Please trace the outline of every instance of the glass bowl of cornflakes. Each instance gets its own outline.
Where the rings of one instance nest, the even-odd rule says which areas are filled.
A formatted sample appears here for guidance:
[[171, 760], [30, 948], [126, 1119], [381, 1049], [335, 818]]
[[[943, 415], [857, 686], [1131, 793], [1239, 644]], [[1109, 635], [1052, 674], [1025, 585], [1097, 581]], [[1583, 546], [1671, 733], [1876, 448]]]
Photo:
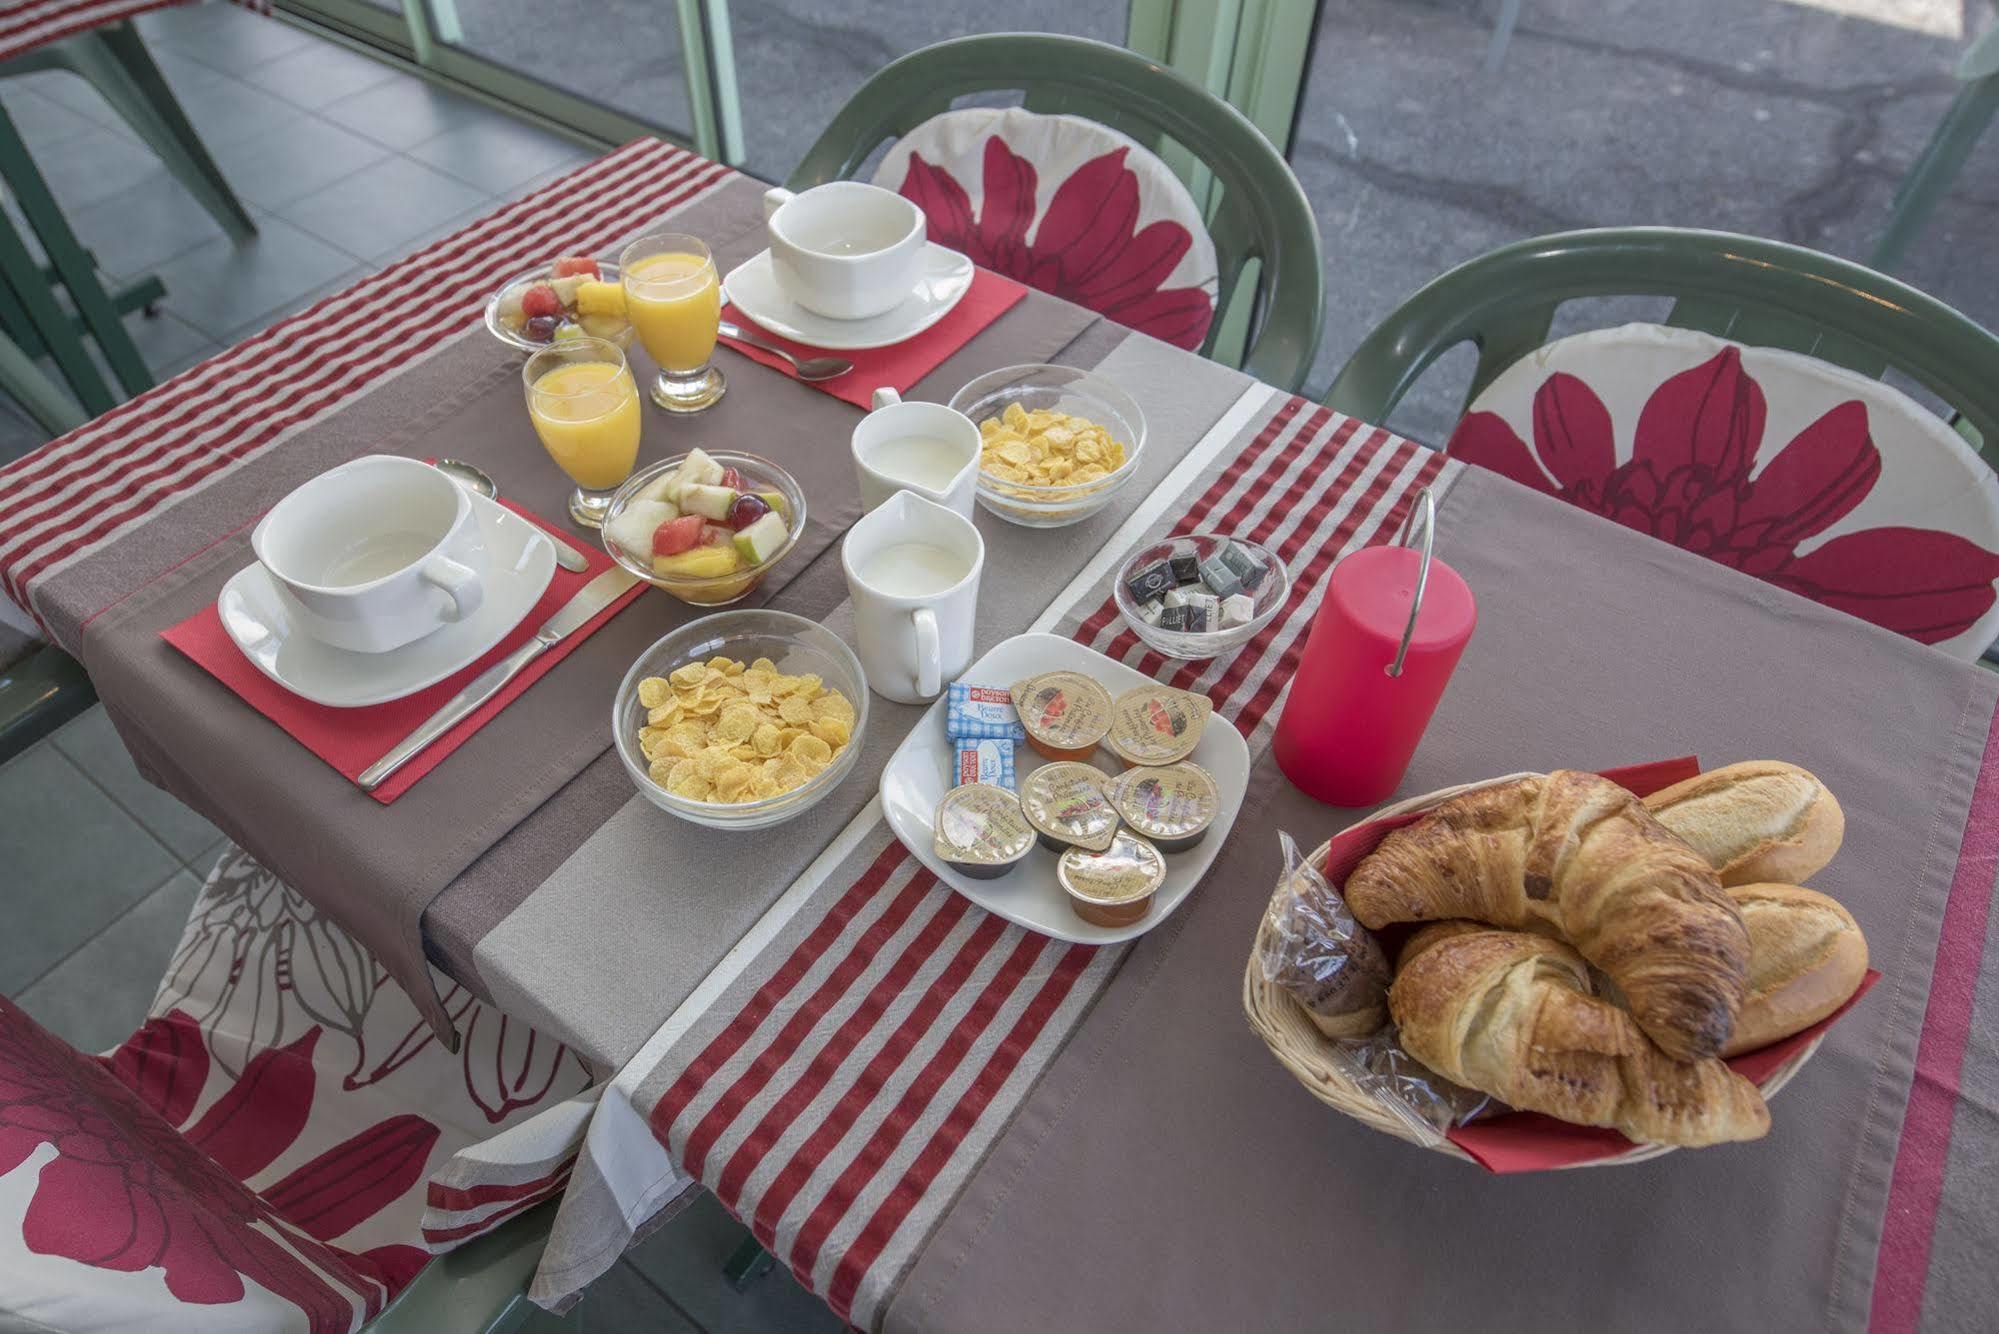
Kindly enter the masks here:
[[1025, 527], [1050, 528], [1074, 524], [1099, 512], [1136, 474], [1147, 431], [1142, 410], [1126, 391], [1094, 372], [1052, 364], [1028, 364], [999, 369], [968, 382], [948, 405], [972, 419], [982, 433], [981, 465], [976, 492], [979, 504], [1002, 519]]
[[674, 630], [642, 653], [620, 683], [611, 720], [617, 752], [636, 787], [654, 806], [694, 823], [720, 829], [758, 829], [782, 823], [813, 807], [851, 772], [860, 754], [867, 722], [868, 690], [862, 665], [842, 639], [814, 621], [784, 612], [758, 609], [715, 613]]

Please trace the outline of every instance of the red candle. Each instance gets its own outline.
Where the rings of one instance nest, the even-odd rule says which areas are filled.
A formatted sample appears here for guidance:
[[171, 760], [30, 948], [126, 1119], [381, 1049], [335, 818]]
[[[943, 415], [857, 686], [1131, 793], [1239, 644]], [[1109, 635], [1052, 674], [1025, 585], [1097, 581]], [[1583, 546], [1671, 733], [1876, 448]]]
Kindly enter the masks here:
[[[1366, 806], [1385, 800], [1398, 786], [1476, 623], [1476, 603], [1462, 577], [1442, 561], [1432, 559], [1413, 629], [1410, 622], [1425, 554], [1411, 547], [1393, 545], [1362, 549], [1343, 558], [1333, 569], [1274, 735], [1274, 755], [1285, 776], [1310, 796], [1336, 806]], [[1411, 634], [1399, 674], [1390, 674], [1405, 633]]]

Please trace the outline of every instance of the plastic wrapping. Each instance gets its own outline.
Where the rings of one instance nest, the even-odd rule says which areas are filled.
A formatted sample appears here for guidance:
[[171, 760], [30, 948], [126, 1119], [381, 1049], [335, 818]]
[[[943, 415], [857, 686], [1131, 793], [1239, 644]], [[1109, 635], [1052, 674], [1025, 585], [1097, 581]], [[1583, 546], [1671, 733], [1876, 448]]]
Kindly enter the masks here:
[[1299, 850], [1290, 835], [1280, 832], [1284, 875], [1269, 912], [1269, 929], [1264, 938], [1259, 958], [1265, 979], [1291, 993], [1322, 1033], [1335, 1038], [1365, 1038], [1387, 1023], [1386, 994], [1392, 976], [1387, 957], [1373, 934], [1359, 924], [1339, 894]]
[[1356, 920], [1340, 895], [1286, 834], [1279, 832], [1284, 865], [1280, 891], [1273, 899], [1258, 957], [1265, 979], [1289, 992], [1329, 1041], [1329, 1053], [1354, 1083], [1429, 1142], [1441, 1141], [1443, 1131], [1504, 1108], [1488, 1096], [1445, 1080], [1404, 1051], [1387, 1016], [1386, 996], [1393, 974], [1380, 941]]

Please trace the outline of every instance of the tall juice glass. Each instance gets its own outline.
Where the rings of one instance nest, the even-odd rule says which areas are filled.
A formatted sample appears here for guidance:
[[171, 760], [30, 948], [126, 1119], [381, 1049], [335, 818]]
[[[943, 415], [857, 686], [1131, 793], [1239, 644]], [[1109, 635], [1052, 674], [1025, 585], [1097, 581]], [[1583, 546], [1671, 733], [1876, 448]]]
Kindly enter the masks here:
[[600, 528], [614, 491], [629, 477], [635, 467], [641, 432], [641, 415], [637, 387], [621, 350], [613, 343], [590, 336], [561, 341], [530, 356], [523, 370], [525, 396], [531, 420], [547, 452], [576, 485], [569, 502], [570, 515], [582, 526]]
[[703, 242], [689, 234], [659, 233], [639, 238], [624, 249], [620, 258], [621, 281], [625, 292], [628, 317], [645, 348], [660, 368], [650, 390], [652, 401], [671, 412], [697, 412], [720, 400], [727, 387], [723, 374], [711, 363], [720, 319], [721, 288], [711, 253]]

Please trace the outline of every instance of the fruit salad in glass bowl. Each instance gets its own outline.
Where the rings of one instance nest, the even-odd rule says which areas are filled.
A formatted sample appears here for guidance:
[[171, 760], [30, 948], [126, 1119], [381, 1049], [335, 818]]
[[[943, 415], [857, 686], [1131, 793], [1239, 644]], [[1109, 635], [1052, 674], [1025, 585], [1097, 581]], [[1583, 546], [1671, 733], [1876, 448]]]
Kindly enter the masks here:
[[589, 336], [608, 340], [623, 348], [629, 346], [633, 331], [626, 314], [625, 298], [617, 265], [588, 257], [566, 256], [503, 285], [487, 304], [484, 318], [489, 331], [501, 341], [522, 350], [533, 351], [570, 338]]
[[806, 499], [794, 478], [777, 464], [755, 455], [723, 451], [711, 454], [698, 448], [635, 473], [613, 496], [601, 531], [606, 550], [623, 567], [690, 604], [717, 606], [735, 602], [750, 593], [770, 570], [794, 546], [806, 523]]

